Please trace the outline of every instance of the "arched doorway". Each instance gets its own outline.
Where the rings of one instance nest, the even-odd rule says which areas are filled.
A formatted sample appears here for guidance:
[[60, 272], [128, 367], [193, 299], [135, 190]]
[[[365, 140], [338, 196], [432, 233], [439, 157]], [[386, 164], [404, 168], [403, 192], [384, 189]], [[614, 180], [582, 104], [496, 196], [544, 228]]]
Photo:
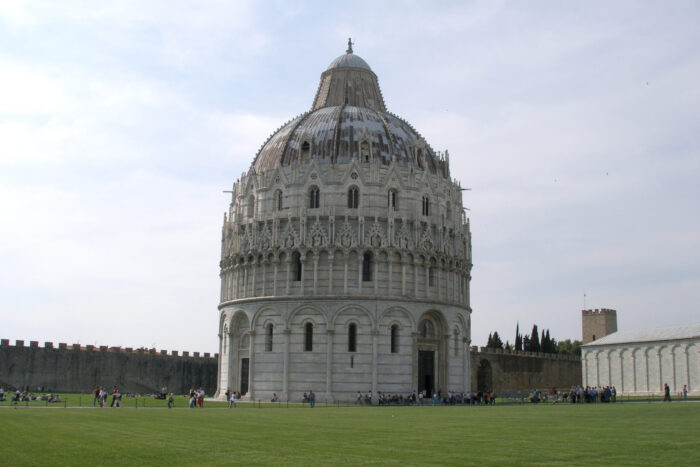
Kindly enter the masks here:
[[447, 380], [445, 342], [444, 343], [445, 327], [444, 320], [439, 312], [431, 311], [423, 315], [418, 321], [417, 338], [417, 376], [416, 386], [419, 392], [424, 392], [428, 397], [442, 390], [446, 390]]
[[492, 368], [490, 363], [487, 359], [482, 359], [477, 370], [477, 390], [481, 392], [491, 392], [493, 389], [493, 381]]

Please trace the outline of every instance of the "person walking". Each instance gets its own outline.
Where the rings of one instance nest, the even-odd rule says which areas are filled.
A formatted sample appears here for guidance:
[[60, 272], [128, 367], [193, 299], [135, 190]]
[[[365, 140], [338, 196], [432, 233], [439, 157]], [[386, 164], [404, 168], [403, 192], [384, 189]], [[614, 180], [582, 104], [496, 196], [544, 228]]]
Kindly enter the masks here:
[[687, 401], [687, 385], [684, 385], [683, 388], [683, 400], [686, 401]]
[[671, 402], [670, 392], [670, 388], [667, 383], [664, 383], [664, 397], [663, 401], [665, 402], [666, 401]]
[[174, 403], [174, 395], [171, 391], [168, 396], [168, 402], [167, 404], [169, 409], [173, 407]]
[[237, 407], [236, 402], [236, 394], [235, 392], [231, 392], [229, 400], [229, 404], [228, 408], [230, 409], [233, 406], [235, 408]]
[[315, 395], [311, 389], [308, 396], [310, 407], [310, 408], [314, 408], [315, 406]]

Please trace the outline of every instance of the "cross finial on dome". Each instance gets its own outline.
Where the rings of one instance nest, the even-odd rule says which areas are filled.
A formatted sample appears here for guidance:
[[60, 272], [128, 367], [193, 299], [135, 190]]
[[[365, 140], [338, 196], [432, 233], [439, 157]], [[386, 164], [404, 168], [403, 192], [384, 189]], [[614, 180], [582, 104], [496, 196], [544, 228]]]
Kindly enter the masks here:
[[352, 54], [353, 52], [353, 48], [352, 50], [353, 41], [352, 43], [351, 38], [348, 38], [348, 49], [346, 51], [347, 54]]

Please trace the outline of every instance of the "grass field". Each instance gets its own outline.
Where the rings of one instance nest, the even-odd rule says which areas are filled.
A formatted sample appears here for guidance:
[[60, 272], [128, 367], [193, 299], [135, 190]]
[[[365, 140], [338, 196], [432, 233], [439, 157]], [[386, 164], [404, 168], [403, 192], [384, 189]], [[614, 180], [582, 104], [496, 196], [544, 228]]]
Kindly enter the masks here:
[[141, 409], [0, 408], [0, 465], [169, 465], [272, 464], [324, 465], [335, 464], [414, 465], [503, 465], [526, 464], [581, 465], [697, 465], [700, 455], [700, 403], [669, 403], [494, 406], [490, 407], [429, 407], [269, 408]]

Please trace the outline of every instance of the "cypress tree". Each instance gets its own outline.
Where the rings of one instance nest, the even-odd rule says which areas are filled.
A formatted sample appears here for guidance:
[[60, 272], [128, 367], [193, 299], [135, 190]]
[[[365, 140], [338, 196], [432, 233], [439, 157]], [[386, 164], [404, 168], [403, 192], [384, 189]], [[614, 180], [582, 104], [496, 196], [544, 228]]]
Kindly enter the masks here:
[[538, 333], [538, 328], [536, 324], [534, 324], [530, 341], [530, 350], [533, 352], [540, 352], [541, 350]]
[[523, 351], [523, 338], [521, 334], [519, 332], [519, 323], [520, 322], [516, 323], [516, 329], [515, 344], [514, 346], [516, 351]]

